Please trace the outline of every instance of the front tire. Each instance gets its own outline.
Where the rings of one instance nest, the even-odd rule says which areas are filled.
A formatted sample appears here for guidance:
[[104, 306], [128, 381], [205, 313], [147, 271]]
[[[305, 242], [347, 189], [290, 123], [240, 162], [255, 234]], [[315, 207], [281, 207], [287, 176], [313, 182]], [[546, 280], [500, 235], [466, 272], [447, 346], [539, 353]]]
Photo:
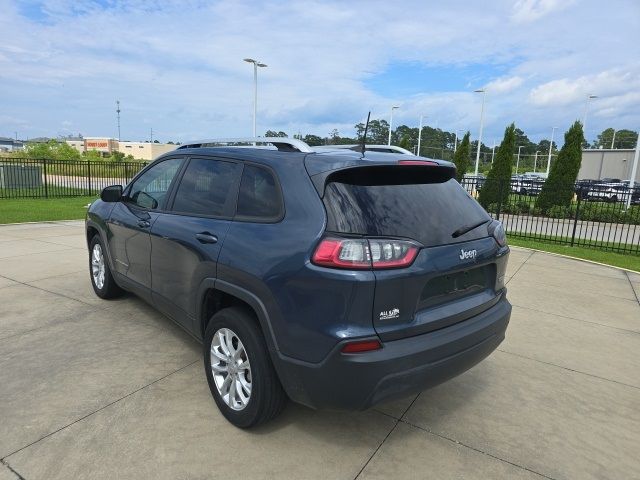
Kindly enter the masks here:
[[115, 282], [111, 273], [105, 253], [104, 247], [100, 239], [99, 235], [95, 235], [91, 240], [89, 247], [89, 266], [91, 281], [94, 291], [100, 298], [107, 299], [114, 298], [122, 294], [122, 290]]
[[205, 372], [212, 395], [220, 411], [230, 423], [240, 428], [249, 428], [270, 420], [278, 415], [286, 405], [286, 397], [271, 361], [263, 335], [254, 317], [241, 308], [233, 307], [221, 310], [212, 317], [207, 326], [203, 343]]

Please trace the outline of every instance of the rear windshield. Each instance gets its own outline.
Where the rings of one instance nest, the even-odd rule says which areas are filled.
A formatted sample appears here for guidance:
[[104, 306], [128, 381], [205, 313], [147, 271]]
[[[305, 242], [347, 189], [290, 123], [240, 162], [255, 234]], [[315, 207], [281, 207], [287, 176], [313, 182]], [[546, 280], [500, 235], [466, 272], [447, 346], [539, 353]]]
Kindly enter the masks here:
[[481, 206], [453, 179], [440, 183], [414, 183], [419, 180], [405, 180], [406, 183], [383, 184], [378, 180], [374, 182], [350, 181], [330, 181], [326, 186], [323, 199], [328, 218], [327, 230], [331, 232], [375, 236], [405, 237], [416, 240], [426, 246], [433, 246], [466, 241], [487, 236], [487, 227], [484, 225], [456, 238], [451, 237], [454, 232], [464, 226], [472, 226], [490, 218]]

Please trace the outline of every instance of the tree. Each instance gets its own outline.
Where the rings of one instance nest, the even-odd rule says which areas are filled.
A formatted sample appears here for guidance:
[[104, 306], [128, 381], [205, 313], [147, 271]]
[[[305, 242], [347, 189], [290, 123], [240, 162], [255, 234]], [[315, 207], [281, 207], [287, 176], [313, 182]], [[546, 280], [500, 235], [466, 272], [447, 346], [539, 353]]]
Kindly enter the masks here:
[[409, 135], [405, 134], [401, 137], [401, 139], [398, 146], [407, 150], [411, 151], [412, 147], [412, 143]]
[[470, 133], [471, 132], [467, 131], [457, 149], [454, 155], [453, 161], [456, 166], [456, 178], [460, 183], [463, 178], [469, 167], [470, 161]]
[[575, 183], [580, 168], [582, 156], [582, 145], [584, 141], [584, 136], [581, 121], [576, 121], [565, 134], [565, 140], [556, 160], [551, 167], [548, 177], [544, 184], [536, 202], [536, 207], [546, 213], [552, 206], [570, 206], [574, 193]]
[[284, 138], [288, 136], [287, 135], [285, 132], [281, 131], [278, 132], [270, 130], [267, 130], [265, 134], [265, 137], [280, 137]]
[[[377, 120], [370, 120], [367, 132], [367, 144], [386, 144], [388, 139], [389, 125], [385, 120]], [[361, 142], [362, 137], [364, 133], [365, 125], [364, 123], [360, 123], [355, 126], [357, 137], [357, 143]]]
[[601, 148], [608, 149], [612, 148], [612, 140], [613, 142], [613, 148], [624, 149], [631, 149], [635, 148], [635, 144], [638, 136], [637, 132], [627, 129], [615, 130], [612, 128], [607, 128], [601, 132], [591, 146], [597, 149]]
[[325, 143], [323, 139], [316, 135], [308, 134], [304, 136], [303, 141], [309, 145], [310, 146], [317, 146], [324, 145]]
[[480, 192], [479, 201], [482, 206], [486, 209], [492, 204], [497, 203], [505, 204], [510, 193], [510, 185], [513, 157], [516, 147], [515, 124], [511, 123], [505, 130], [504, 138], [496, 154], [492, 167]]

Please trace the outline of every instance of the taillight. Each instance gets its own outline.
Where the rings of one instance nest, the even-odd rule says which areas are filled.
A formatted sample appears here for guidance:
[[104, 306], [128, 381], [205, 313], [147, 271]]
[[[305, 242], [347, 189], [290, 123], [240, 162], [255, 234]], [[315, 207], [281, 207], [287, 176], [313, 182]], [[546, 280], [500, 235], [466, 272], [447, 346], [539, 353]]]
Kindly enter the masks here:
[[504, 228], [501, 222], [495, 220], [489, 225], [488, 230], [493, 237], [501, 248], [507, 246], [507, 240]]
[[381, 349], [382, 347], [381, 343], [377, 340], [365, 340], [363, 341], [358, 341], [350, 342], [345, 344], [342, 349], [342, 353], [359, 353]]
[[438, 166], [440, 165], [436, 162], [432, 161], [420, 160], [400, 160], [399, 159], [398, 164], [403, 165], [417, 165], [434, 166]]
[[322, 240], [314, 252], [312, 259], [314, 264], [327, 267], [349, 269], [375, 269], [398, 268], [406, 267], [412, 264], [418, 254], [419, 248], [416, 244], [408, 241], [391, 239], [350, 239], [327, 237]]

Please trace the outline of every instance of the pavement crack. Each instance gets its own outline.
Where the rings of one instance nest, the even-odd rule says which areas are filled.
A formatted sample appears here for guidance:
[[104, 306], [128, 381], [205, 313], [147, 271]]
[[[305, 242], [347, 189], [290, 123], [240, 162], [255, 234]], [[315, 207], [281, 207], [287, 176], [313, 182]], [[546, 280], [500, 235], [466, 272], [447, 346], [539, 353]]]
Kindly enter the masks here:
[[[354, 478], [354, 480], [357, 480], [360, 476], [369, 463], [389, 437], [396, 428], [401, 421], [392, 416], [388, 415], [387, 416], [394, 418], [395, 422], [393, 426], [389, 431], [385, 437], [375, 450], [369, 457], [365, 463]], [[382, 411], [381, 413], [385, 414]]]
[[628, 271], [625, 271], [625, 274], [628, 281], [631, 287], [632, 291], [633, 292], [637, 302], [640, 304], [640, 298], [634, 287], [633, 282], [632, 282]]
[[20, 480], [26, 480], [23, 476], [19, 474], [16, 470], [9, 465], [5, 458], [1, 458], [3, 459], [0, 459], [0, 463], [6, 467], [9, 470]]
[[505, 283], [506, 286], [515, 276], [520, 270], [527, 262], [533, 255], [536, 252], [532, 251], [530, 251], [528, 256], [521, 264], [511, 276]]
[[512, 306], [544, 314], [581, 322], [588, 323], [590, 324], [622, 331], [634, 334], [640, 334], [640, 331], [632, 330], [628, 329], [600, 323], [580, 318], [571, 317], [569, 316], [550, 312], [518, 304], [512, 302]]
[[414, 428], [415, 428], [453, 443], [459, 445], [497, 460], [506, 463], [515, 467], [529, 472], [549, 480], [558, 480], [554, 478], [519, 464], [510, 461], [497, 456], [485, 451], [466, 444], [457, 440], [453, 439], [441, 434], [435, 432], [429, 429], [411, 423], [403, 419], [399, 421]]
[[533, 361], [543, 364], [555, 367], [566, 370], [572, 372], [584, 375], [601, 380], [618, 384], [624, 386], [636, 389], [640, 389], [640, 386], [631, 385], [626, 383], [611, 379], [603, 377], [583, 371], [577, 370], [564, 366], [549, 362], [544, 361], [524, 355], [508, 351], [498, 348], [496, 350], [506, 354]]
[[180, 372], [201, 361], [202, 360], [198, 359], [169, 373], [141, 387], [136, 389], [121, 397], [79, 418], [68, 424], [63, 426], [20, 448], [6, 455], [3, 460], [49, 437], [54, 435], [59, 432], [70, 427], [107, 408], [137, 393], [148, 387], [161, 381], [176, 373]]

